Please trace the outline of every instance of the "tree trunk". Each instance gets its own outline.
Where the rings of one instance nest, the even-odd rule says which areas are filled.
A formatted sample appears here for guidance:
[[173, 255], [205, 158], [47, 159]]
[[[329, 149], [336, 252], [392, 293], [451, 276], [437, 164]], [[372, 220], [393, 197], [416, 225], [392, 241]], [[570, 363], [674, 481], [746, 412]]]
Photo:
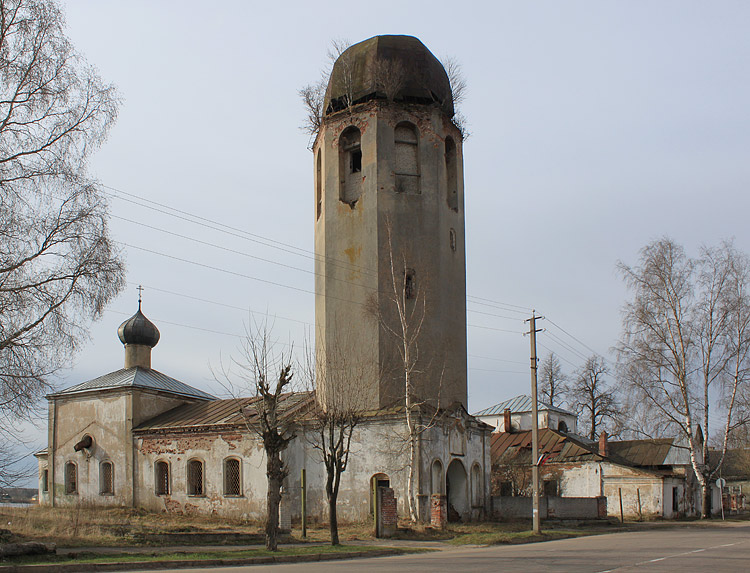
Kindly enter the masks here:
[[708, 480], [706, 478], [702, 486], [702, 498], [701, 519], [709, 519], [712, 517], [711, 510], [711, 486]]
[[339, 537], [338, 529], [337, 512], [337, 494], [332, 494], [329, 499], [329, 513], [330, 529], [331, 545], [335, 546], [340, 544]]
[[279, 517], [279, 509], [281, 498], [281, 492], [282, 482], [284, 477], [283, 466], [280, 456], [280, 452], [276, 451], [272, 453], [267, 451], [267, 473], [268, 481], [267, 504], [267, 517], [265, 530], [266, 538], [266, 549], [270, 551], [276, 551], [278, 547]]

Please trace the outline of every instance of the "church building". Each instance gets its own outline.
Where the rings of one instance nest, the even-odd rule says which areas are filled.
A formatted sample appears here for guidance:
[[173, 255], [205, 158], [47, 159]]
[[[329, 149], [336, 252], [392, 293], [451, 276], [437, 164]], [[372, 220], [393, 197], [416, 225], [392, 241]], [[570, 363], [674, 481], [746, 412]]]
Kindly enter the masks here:
[[[314, 212], [316, 267], [316, 391], [286, 394], [281, 405], [285, 415], [299, 419], [296, 436], [282, 455], [289, 472], [283, 488], [282, 522], [301, 517], [301, 470], [306, 472], [308, 514], [326, 519], [325, 471], [304, 415], [313, 408], [335, 408], [344, 401], [366, 414], [353, 433], [350, 463], [342, 476], [338, 507], [340, 519], [362, 520], [370, 516], [377, 487], [392, 488], [401, 516], [408, 516], [411, 496], [419, 520], [429, 521], [433, 494], [444, 500], [449, 517], [465, 520], [486, 516], [490, 501], [490, 426], [467, 413], [466, 294], [462, 133], [452, 120], [454, 113], [450, 82], [442, 65], [418, 39], [408, 36], [378, 36], [349, 47], [335, 62], [328, 85], [320, 128], [314, 143]], [[118, 335], [125, 348], [125, 368], [49, 395], [49, 447], [38, 453], [40, 504], [137, 507], [155, 511], [214, 514], [247, 518], [263, 518], [266, 493], [265, 454], [244, 413], [255, 398], [219, 399], [151, 368], [151, 352], [160, 339], [158, 329], [144, 315], [139, 311], [119, 327]]]

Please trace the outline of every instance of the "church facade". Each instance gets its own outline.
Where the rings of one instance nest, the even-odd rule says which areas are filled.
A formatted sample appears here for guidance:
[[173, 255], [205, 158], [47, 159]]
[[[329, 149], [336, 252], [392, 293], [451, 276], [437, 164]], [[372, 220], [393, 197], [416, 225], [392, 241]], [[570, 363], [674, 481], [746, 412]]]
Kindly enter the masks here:
[[[364, 520], [372, 513], [373, 493], [378, 486], [393, 488], [401, 515], [406, 515], [410, 483], [418, 517], [429, 522], [431, 494], [447, 495], [448, 513], [456, 519], [476, 519], [486, 514], [490, 500], [490, 426], [467, 414], [466, 327], [466, 294], [461, 133], [454, 124], [450, 83], [441, 64], [418, 39], [406, 36], [379, 36], [350, 47], [337, 59], [331, 74], [320, 131], [313, 147], [315, 172], [316, 322], [316, 391], [285, 395], [283, 411], [299, 420], [296, 436], [282, 456], [289, 471], [282, 493], [282, 522], [301, 516], [301, 470], [306, 472], [308, 514], [326, 519], [325, 472], [304, 414], [312, 408], [333, 408], [345, 395], [367, 414], [354, 431], [349, 465], [342, 476], [338, 507], [341, 519]], [[126, 506], [158, 511], [216, 514], [244, 518], [264, 517], [266, 485], [264, 448], [244, 414], [254, 398], [221, 400], [151, 368], [151, 352], [159, 339], [158, 329], [139, 311], [117, 331], [125, 349], [125, 368], [49, 395], [49, 446], [39, 453], [40, 503], [55, 506]]]

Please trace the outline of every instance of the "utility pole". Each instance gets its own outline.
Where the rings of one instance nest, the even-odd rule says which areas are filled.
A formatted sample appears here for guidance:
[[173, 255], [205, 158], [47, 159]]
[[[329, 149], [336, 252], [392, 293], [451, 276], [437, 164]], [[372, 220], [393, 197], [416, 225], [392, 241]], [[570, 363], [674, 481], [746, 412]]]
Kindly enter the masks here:
[[531, 375], [532, 419], [532, 489], [533, 511], [532, 522], [533, 520], [533, 533], [538, 535], [541, 534], [540, 518], [539, 457], [538, 424], [537, 381], [537, 374], [538, 364], [536, 348], [536, 333], [541, 331], [536, 329], [536, 319], [541, 317], [537, 317], [532, 310], [532, 317], [526, 321], [530, 323], [530, 345], [531, 355], [530, 359]]

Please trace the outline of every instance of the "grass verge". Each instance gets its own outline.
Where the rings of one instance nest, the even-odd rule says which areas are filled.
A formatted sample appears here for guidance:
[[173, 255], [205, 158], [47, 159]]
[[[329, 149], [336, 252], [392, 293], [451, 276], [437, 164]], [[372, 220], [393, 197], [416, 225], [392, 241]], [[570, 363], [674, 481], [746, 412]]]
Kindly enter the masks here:
[[[90, 553], [75, 553], [64, 555], [25, 556], [9, 559], [0, 564], [0, 572], [3, 565], [56, 565], [74, 563], [119, 563], [142, 562], [180, 561], [229, 560], [258, 558], [263, 557], [283, 557], [313, 555], [333, 555], [343, 553], [382, 553], [385, 548], [374, 546], [348, 545], [333, 546], [327, 545], [281, 547], [276, 553], [262, 549], [256, 549], [236, 551], [155, 553], [128, 553], [103, 555]], [[388, 552], [394, 554], [410, 553], [430, 550], [419, 548], [388, 548]]]

